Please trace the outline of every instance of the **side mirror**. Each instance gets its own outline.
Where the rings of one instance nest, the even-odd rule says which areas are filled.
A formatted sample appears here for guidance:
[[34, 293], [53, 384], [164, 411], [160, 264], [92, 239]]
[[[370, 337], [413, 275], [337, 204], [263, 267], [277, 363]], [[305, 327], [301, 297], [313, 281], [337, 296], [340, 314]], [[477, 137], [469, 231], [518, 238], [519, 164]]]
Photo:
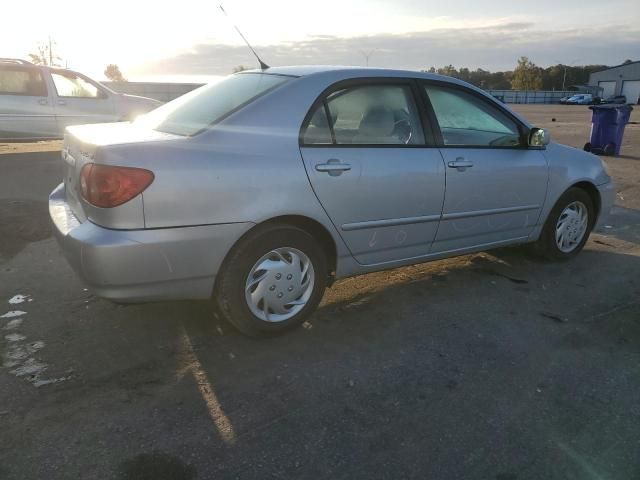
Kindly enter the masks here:
[[550, 143], [550, 135], [547, 129], [541, 128], [531, 128], [529, 135], [529, 146], [534, 147], [544, 147]]

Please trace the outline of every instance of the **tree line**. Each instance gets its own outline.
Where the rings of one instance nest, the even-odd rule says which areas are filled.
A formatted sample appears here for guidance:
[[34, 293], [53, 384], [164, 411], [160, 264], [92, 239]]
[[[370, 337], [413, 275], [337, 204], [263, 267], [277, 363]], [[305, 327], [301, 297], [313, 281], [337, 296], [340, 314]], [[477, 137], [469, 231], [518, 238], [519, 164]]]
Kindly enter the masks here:
[[[458, 69], [452, 65], [438, 68], [432, 67], [422, 71], [444, 75], [460, 79], [484, 89], [507, 90], [511, 89], [518, 90], [565, 90], [574, 85], [586, 84], [591, 73], [608, 68], [606, 65], [593, 65], [571, 66], [559, 64], [543, 68], [538, 66], [524, 56], [519, 58], [517, 65], [514, 70], [508, 71], [491, 72], [480, 68], [474, 70], [464, 67]], [[628, 60], [623, 63], [632, 61]]]

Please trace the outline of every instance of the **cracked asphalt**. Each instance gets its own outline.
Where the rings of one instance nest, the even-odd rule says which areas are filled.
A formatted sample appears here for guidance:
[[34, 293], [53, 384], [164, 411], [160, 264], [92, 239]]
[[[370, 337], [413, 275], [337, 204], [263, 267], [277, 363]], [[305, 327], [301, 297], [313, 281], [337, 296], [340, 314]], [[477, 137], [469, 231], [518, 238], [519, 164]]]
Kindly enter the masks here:
[[[219, 320], [206, 301], [120, 306], [95, 298], [77, 279], [58, 250], [48, 221], [47, 194], [62, 178], [58, 144], [6, 147], [0, 158], [0, 367], [0, 479], [151, 479], [156, 480], [297, 478], [366, 479], [589, 479], [628, 480], [640, 477], [640, 128], [629, 124], [622, 157], [606, 159], [618, 187], [618, 201], [607, 228], [593, 234], [583, 253], [568, 263], [546, 263], [530, 258], [522, 248], [503, 249], [338, 281], [327, 293], [318, 312], [304, 327], [283, 337], [264, 340], [247, 339]], [[549, 128], [556, 139], [581, 148], [589, 133], [589, 111], [584, 107], [538, 106], [515, 106], [538, 125]], [[631, 120], [640, 119], [638, 108]]]

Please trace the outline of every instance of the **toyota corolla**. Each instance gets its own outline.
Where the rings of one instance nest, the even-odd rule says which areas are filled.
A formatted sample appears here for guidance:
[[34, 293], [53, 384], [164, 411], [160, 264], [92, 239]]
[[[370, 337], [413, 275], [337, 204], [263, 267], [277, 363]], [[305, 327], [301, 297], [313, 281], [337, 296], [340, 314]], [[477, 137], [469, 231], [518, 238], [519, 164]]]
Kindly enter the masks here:
[[455, 79], [419, 72], [337, 67], [285, 67], [239, 73], [198, 89], [130, 123], [75, 126], [67, 128], [62, 156], [67, 165], [64, 180], [51, 194], [49, 204], [58, 240], [72, 266], [97, 295], [122, 303], [174, 299], [211, 299], [236, 328], [252, 336], [283, 331], [302, 323], [317, 306], [326, 287], [339, 278], [509, 245], [531, 243], [537, 253], [556, 260], [569, 259], [582, 250], [592, 229], [605, 218], [613, 202], [614, 186], [599, 157], [550, 141], [548, 132], [534, 126], [481, 90]]

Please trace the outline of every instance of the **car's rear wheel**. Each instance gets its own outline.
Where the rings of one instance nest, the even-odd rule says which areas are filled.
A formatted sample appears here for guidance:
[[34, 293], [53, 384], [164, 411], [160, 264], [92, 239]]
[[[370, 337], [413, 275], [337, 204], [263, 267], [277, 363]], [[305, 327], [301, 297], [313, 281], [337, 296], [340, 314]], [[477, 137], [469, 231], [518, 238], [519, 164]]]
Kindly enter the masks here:
[[226, 319], [243, 333], [253, 336], [279, 333], [300, 325], [315, 310], [323, 295], [328, 277], [325, 254], [313, 237], [305, 231], [293, 226], [275, 224], [257, 228], [240, 241], [229, 254], [219, 274], [214, 296], [219, 307]]
[[573, 257], [581, 251], [586, 243], [595, 221], [595, 212], [591, 198], [584, 190], [575, 187], [570, 189], [561, 196], [547, 218], [540, 238], [534, 245], [536, 252], [546, 258], [554, 260], [565, 260]]

